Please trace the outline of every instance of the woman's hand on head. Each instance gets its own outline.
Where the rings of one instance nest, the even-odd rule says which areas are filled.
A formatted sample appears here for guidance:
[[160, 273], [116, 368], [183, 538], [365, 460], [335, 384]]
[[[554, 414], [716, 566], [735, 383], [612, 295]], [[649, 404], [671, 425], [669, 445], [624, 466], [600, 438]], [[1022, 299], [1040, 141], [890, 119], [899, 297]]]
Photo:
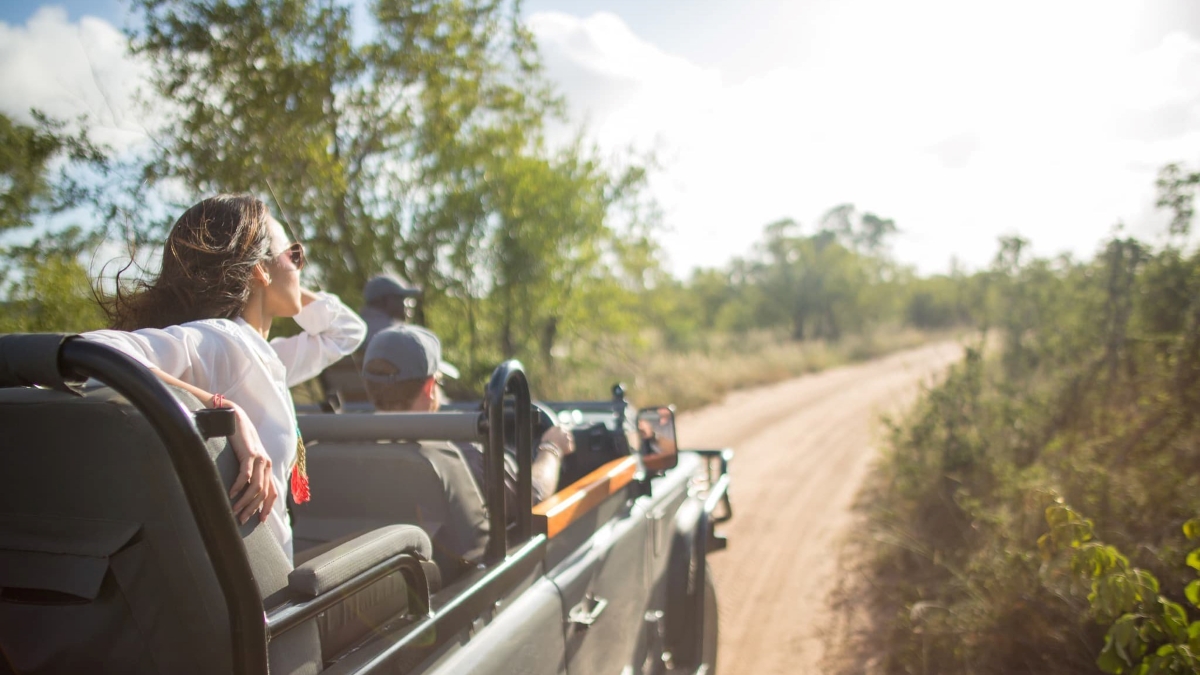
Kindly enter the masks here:
[[244, 524], [257, 512], [261, 523], [266, 520], [278, 496], [277, 489], [271, 474], [272, 462], [265, 450], [254, 426], [242, 409], [226, 399], [223, 406], [233, 409], [237, 419], [235, 433], [229, 439], [239, 463], [239, 470], [230, 493], [230, 498], [234, 500], [233, 511], [239, 523]]
[[306, 287], [301, 286], [300, 291], [301, 305], [306, 306], [318, 298], [316, 292]]

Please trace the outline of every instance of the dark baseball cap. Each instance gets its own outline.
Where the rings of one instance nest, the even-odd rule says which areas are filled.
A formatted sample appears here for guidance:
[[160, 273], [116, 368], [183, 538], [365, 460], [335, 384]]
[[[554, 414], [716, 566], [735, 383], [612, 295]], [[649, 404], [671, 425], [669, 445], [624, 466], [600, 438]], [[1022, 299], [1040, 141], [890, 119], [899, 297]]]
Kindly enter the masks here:
[[[439, 372], [451, 378], [459, 378], [459, 372], [455, 367], [441, 360], [441, 347], [439, 339], [431, 331], [419, 326], [403, 324], [380, 331], [369, 341], [363, 360], [364, 366], [361, 374], [364, 380], [380, 383], [390, 383], [430, 378]], [[387, 375], [369, 372], [367, 367], [374, 361], [382, 361], [392, 366], [394, 372]]]
[[379, 302], [389, 297], [412, 298], [420, 297], [423, 291], [420, 287], [409, 284], [394, 275], [379, 275], [370, 279], [363, 288], [363, 301], [368, 304]]

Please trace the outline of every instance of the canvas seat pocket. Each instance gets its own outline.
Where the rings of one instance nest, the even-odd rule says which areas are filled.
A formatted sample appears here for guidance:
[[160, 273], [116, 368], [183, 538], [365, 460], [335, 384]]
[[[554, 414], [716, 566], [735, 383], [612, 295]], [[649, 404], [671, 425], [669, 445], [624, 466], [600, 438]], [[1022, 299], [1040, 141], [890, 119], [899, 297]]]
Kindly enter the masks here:
[[127, 557], [139, 558], [141, 524], [124, 521], [21, 514], [0, 514], [0, 649], [19, 673], [111, 672], [146, 672], [146, 644], [130, 610], [130, 604], [112, 569]]
[[109, 558], [137, 536], [141, 524], [110, 520], [69, 518], [40, 515], [0, 514], [0, 601], [9, 602], [84, 602], [96, 599], [109, 565]]

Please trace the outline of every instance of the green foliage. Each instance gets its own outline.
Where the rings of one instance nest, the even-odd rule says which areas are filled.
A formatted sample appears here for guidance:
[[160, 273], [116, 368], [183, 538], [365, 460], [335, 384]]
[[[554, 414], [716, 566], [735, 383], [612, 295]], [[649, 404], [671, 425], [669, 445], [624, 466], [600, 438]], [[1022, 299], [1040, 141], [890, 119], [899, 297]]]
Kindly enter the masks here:
[[603, 165], [581, 141], [554, 153], [544, 148], [543, 123], [561, 111], [561, 103], [543, 79], [541, 62], [515, 0], [382, 0], [371, 4], [372, 31], [356, 33], [351, 5], [297, 0], [237, 3], [220, 0], [139, 0], [144, 26], [132, 37], [136, 50], [153, 59], [155, 88], [180, 106], [151, 173], [178, 178], [196, 192], [275, 190], [297, 236], [308, 243], [317, 280], [354, 305], [367, 278], [384, 271], [398, 272], [427, 289], [422, 320], [444, 336], [449, 357], [466, 366], [469, 380], [477, 383], [500, 358], [519, 357], [538, 372], [552, 372], [561, 350], [584, 324], [593, 330], [625, 327], [628, 322], [618, 303], [641, 282], [632, 268], [657, 265], [650, 236], [655, 210], [641, 197], [646, 173], [640, 165], [618, 168]]
[[[1200, 597], [1195, 571], [1200, 555], [1189, 541], [1200, 529], [1200, 363], [1200, 254], [1169, 245], [1159, 248], [1117, 235], [1090, 261], [1029, 259], [1027, 241], [1004, 239], [993, 267], [962, 290], [983, 299], [981, 320], [989, 339], [950, 371], [893, 430], [890, 451], [874, 476], [870, 496], [872, 554], [866, 564], [876, 622], [870, 640], [881, 657], [880, 672], [1060, 673], [1161, 673], [1198, 672], [1196, 638], [1200, 628], [1185, 608]], [[1000, 353], [986, 359], [987, 345], [997, 345]]]
[[[892, 262], [887, 254], [887, 239], [898, 231], [893, 221], [868, 213], [859, 214], [853, 205], [845, 204], [830, 210], [814, 233], [805, 233], [797, 222], [788, 218], [768, 224], [751, 257], [733, 260], [727, 271], [705, 270], [693, 275], [691, 291], [696, 294], [701, 327], [722, 329], [787, 328], [795, 340], [837, 340], [846, 335], [861, 335], [884, 325], [904, 323], [904, 294], [909, 293], [907, 273]], [[918, 299], [917, 318], [908, 322], [923, 328], [944, 328], [959, 322], [961, 315], [935, 315], [931, 296]]]
[[[1097, 664], [1105, 673], [1132, 673], [1138, 675], [1154, 673], [1200, 673], [1200, 620], [1189, 622], [1185, 607], [1163, 596], [1158, 580], [1151, 572], [1131, 566], [1127, 558], [1114, 547], [1092, 541], [1092, 523], [1059, 501], [1046, 509], [1046, 520], [1051, 529], [1037, 543], [1049, 563], [1065, 555], [1072, 573], [1090, 582], [1091, 591], [1087, 596], [1092, 613], [1098, 622], [1109, 626]], [[1193, 580], [1186, 589], [1187, 600], [1195, 607], [1200, 607], [1200, 599], [1195, 590], [1200, 584], [1200, 580]], [[1190, 520], [1181, 528], [1189, 540], [1197, 539], [1196, 520]], [[1200, 547], [1188, 553], [1187, 564], [1200, 571]]]
[[0, 265], [0, 279], [5, 279], [3, 311], [0, 315], [0, 333], [17, 332], [80, 332], [104, 327], [104, 317], [93, 297], [90, 281], [86, 270], [79, 260], [85, 249], [90, 249], [97, 243], [96, 239], [84, 236], [77, 228], [69, 228], [59, 234], [42, 238], [28, 246], [9, 248]]
[[65, 172], [54, 173], [55, 162], [60, 159], [102, 167], [106, 164], [105, 149], [92, 143], [88, 137], [85, 119], [78, 120], [81, 130], [72, 135], [66, 132], [66, 124], [33, 110], [35, 126], [22, 125], [0, 112], [0, 187], [0, 234], [31, 227], [36, 215], [63, 211], [76, 205], [83, 199], [83, 188]]
[[1160, 171], [1156, 184], [1159, 190], [1157, 206], [1170, 210], [1174, 215], [1169, 229], [1172, 235], [1185, 236], [1189, 233], [1194, 212], [1194, 202], [1195, 190], [1200, 184], [1200, 171], [1188, 171], [1177, 164], [1169, 164]]
[[[103, 176], [108, 167], [107, 149], [90, 142], [85, 119], [77, 120], [78, 131], [68, 132], [65, 122], [54, 120], [35, 110], [33, 127], [21, 124], [0, 113], [0, 234], [0, 305], [0, 332], [77, 331], [103, 326], [101, 314], [92, 297], [91, 287], [81, 258], [98, 244], [102, 234], [95, 228], [86, 233], [73, 225], [48, 231], [48, 219], [57, 215], [61, 222], [64, 212], [92, 201], [96, 194], [72, 170], [83, 168], [91, 170], [94, 176]], [[37, 226], [43, 226], [38, 236], [32, 236]]]

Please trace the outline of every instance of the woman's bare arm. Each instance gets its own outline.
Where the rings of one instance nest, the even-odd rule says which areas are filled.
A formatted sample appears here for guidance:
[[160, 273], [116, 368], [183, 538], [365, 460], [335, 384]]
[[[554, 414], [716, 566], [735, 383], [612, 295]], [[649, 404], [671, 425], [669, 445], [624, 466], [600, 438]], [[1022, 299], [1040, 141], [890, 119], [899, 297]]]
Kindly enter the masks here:
[[260, 522], [265, 521], [278, 496], [275, 484], [271, 477], [271, 461], [264, 448], [253, 424], [239, 406], [227, 399], [218, 399], [211, 393], [178, 379], [157, 368], [150, 369], [161, 381], [191, 393], [204, 405], [211, 407], [218, 402], [224, 407], [233, 409], [236, 417], [235, 432], [230, 438], [230, 442], [239, 461], [240, 470], [230, 494], [230, 499], [237, 499], [232, 509], [241, 524], [246, 523], [255, 512], [259, 513]]

